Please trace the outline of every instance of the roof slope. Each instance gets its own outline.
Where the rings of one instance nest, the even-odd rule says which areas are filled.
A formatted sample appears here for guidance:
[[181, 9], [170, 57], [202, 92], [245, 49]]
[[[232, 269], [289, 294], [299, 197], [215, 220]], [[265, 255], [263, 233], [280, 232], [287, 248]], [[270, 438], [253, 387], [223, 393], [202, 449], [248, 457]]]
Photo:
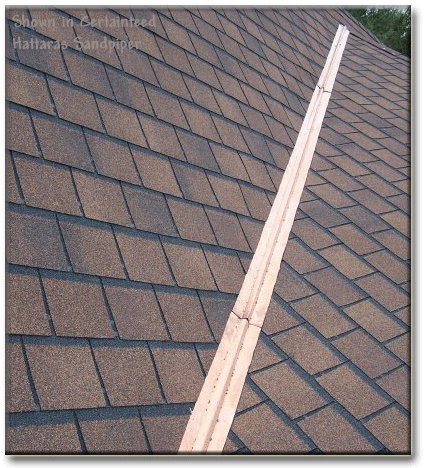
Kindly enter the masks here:
[[[8, 52], [8, 261], [8, 365], [9, 453], [175, 453], [256, 245], [338, 24], [345, 23], [351, 31], [271, 304], [225, 451], [229, 453], [404, 453], [409, 451], [410, 200], [409, 61], [385, 48], [343, 10], [294, 9], [94, 10], [8, 10], [10, 41]], [[52, 40], [68, 45], [67, 49], [19, 47], [32, 39], [41, 42]], [[117, 40], [135, 42], [137, 49], [96, 47]], [[119, 19], [150, 20], [149, 27], [119, 23]], [[33, 19], [33, 29], [16, 25]]]

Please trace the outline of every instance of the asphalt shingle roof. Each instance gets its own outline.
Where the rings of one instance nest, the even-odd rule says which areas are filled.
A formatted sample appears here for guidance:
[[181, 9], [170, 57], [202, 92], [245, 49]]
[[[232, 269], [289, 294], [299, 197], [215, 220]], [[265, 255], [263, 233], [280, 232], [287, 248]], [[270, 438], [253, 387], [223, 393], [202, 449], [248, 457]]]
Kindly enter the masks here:
[[[9, 43], [7, 80], [8, 218], [8, 452], [13, 453], [175, 453], [260, 235], [338, 24], [348, 25], [350, 32], [307, 182], [267, 316], [225, 449], [225, 453], [408, 453], [410, 420], [410, 223], [409, 59], [388, 49], [342, 9], [302, 9], [76, 10], [8, 10], [8, 29], [15, 40], [57, 40], [70, 48], [26, 50]], [[89, 41], [139, 40], [137, 48], [96, 48]], [[106, 14], [110, 20], [153, 19], [147, 27], [101, 23]], [[34, 27], [16, 28], [15, 23], [31, 16]], [[78, 24], [91, 19], [92, 27]]]

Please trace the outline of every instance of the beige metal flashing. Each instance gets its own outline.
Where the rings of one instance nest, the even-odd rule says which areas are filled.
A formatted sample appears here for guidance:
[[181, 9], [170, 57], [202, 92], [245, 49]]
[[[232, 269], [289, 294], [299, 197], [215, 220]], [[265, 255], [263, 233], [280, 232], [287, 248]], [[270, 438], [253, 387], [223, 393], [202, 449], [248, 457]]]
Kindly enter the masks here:
[[179, 453], [222, 453], [236, 410], [253, 354], [271, 298], [289, 235], [301, 197], [335, 79], [349, 32], [345, 26], [339, 25], [323, 70], [314, 91], [293, 151], [254, 255], [234, 307], [227, 322], [221, 341], [189, 421], [179, 449]]

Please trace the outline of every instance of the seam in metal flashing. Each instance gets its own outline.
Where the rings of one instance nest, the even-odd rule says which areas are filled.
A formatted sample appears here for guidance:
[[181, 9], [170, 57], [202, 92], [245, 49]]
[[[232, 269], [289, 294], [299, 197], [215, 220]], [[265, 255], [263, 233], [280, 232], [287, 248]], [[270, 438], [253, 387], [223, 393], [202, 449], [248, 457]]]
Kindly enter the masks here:
[[235, 304], [227, 322], [222, 338], [188, 423], [178, 453], [222, 453], [236, 410], [251, 361], [271, 298], [283, 256], [311, 163], [322, 124], [349, 32], [345, 26], [339, 25], [324, 67], [314, 91], [291, 156], [269, 215], [262, 232], [259, 242]]

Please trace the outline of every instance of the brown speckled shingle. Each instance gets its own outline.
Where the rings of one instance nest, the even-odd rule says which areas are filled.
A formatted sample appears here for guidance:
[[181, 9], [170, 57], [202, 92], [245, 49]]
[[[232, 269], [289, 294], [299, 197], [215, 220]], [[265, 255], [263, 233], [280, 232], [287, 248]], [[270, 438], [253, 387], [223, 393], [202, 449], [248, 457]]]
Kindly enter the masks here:
[[113, 347], [97, 346], [93, 348], [96, 361], [102, 377], [110, 403], [114, 406], [129, 406], [161, 403], [162, 399], [155, 373], [148, 349], [145, 347]]
[[201, 169], [185, 164], [173, 162], [173, 168], [175, 173], [180, 187], [183, 193], [184, 197], [190, 200], [209, 205], [216, 206], [218, 205], [213, 191], [209, 183], [206, 173]]
[[181, 440], [183, 434], [188, 420], [188, 416], [161, 416], [157, 417], [149, 417], [143, 418], [143, 422], [148, 438], [151, 447], [154, 453], [159, 454], [176, 454], [178, 450]]
[[80, 216], [81, 212], [69, 169], [46, 164], [33, 159], [15, 158], [15, 163], [20, 181], [25, 200], [28, 205], [53, 211]]
[[130, 278], [133, 280], [163, 284], [172, 284], [174, 283], [167, 264], [158, 236], [148, 234], [128, 235], [127, 231], [116, 231], [116, 237], [121, 252]]
[[142, 230], [161, 234], [175, 236], [177, 233], [177, 229], [174, 223], [163, 194], [135, 187], [124, 186], [123, 190], [135, 227]]
[[50, 312], [55, 330], [58, 336], [94, 337], [102, 338], [111, 338], [113, 335], [99, 281], [84, 279], [78, 277], [66, 279], [44, 275], [42, 280]]
[[381, 247], [375, 241], [370, 238], [360, 230], [351, 224], [345, 224], [347, 225], [338, 226], [331, 229], [331, 232], [336, 236], [346, 245], [352, 249], [356, 254], [362, 255], [379, 249]]
[[132, 224], [124, 199], [122, 191], [119, 183], [106, 179], [90, 176], [84, 173], [75, 171], [73, 176], [85, 215], [89, 218], [121, 225], [126, 226], [131, 226]]
[[71, 166], [87, 170], [92, 170], [93, 165], [90, 156], [81, 128], [63, 121], [59, 120], [48, 119], [36, 114], [33, 118], [36, 131], [44, 158]]
[[71, 49], [65, 49], [63, 53], [65, 62], [73, 84], [80, 86], [86, 89], [97, 93], [109, 98], [113, 98], [113, 93], [106, 74], [104, 66], [101, 63], [94, 60], [89, 57], [76, 52]]
[[338, 365], [342, 360], [333, 352], [333, 348], [327, 346], [309, 330], [304, 324], [299, 326], [284, 332], [274, 337], [273, 341], [287, 354], [299, 364], [304, 369], [311, 374], [314, 374], [332, 367]]
[[407, 295], [393, 283], [385, 277], [379, 273], [374, 273], [374, 274], [364, 278], [359, 279], [357, 282], [358, 286], [360, 287], [374, 298], [378, 302], [389, 310], [392, 311], [407, 305], [409, 299]]
[[319, 331], [323, 335], [328, 338], [335, 336], [355, 328], [355, 326], [339, 312], [339, 310], [330, 303], [323, 297], [318, 294], [303, 299], [292, 304], [292, 308], [296, 310], [299, 314]]
[[179, 159], [185, 160], [183, 152], [179, 144], [174, 128], [168, 124], [160, 122], [157, 120], [153, 119], [141, 114], [137, 114], [143, 131], [147, 139], [148, 145], [151, 150]]
[[408, 410], [410, 410], [411, 402], [411, 385], [410, 372], [409, 367], [403, 366], [378, 379], [377, 381], [378, 385], [382, 388], [399, 403]]
[[35, 407], [32, 396], [25, 362], [22, 347], [20, 343], [9, 343], [6, 350], [7, 364], [6, 370], [7, 374], [6, 384], [7, 386], [7, 411], [13, 412], [32, 411], [36, 408]]
[[145, 440], [143, 430], [139, 418], [130, 418], [128, 419], [90, 420], [80, 421], [80, 426], [88, 453], [93, 454], [145, 454], [149, 451]]
[[[156, 294], [173, 340], [179, 342], [211, 342], [212, 338], [200, 301], [196, 293], [192, 291], [176, 289], [168, 289], [156, 287]], [[191, 323], [191, 328], [187, 325]]]
[[210, 222], [215, 233], [215, 236], [220, 246], [243, 251], [248, 251], [250, 250], [238, 218], [235, 214], [212, 208], [207, 208], [206, 211]]
[[40, 425], [18, 426], [8, 428], [6, 440], [6, 452], [10, 454], [77, 454], [82, 452], [81, 446], [79, 440], [76, 426], [72, 423], [64, 424]]
[[383, 312], [370, 300], [365, 300], [348, 307], [344, 308], [344, 312], [357, 323], [360, 325], [372, 335], [380, 341], [388, 340], [402, 333], [405, 330], [400, 325], [389, 316]]
[[209, 247], [205, 247], [204, 250], [206, 257], [217, 284], [220, 291], [230, 293], [238, 293], [242, 285], [245, 273], [239, 259], [238, 255], [233, 252], [231, 253], [223, 249]]
[[371, 386], [361, 377], [357, 374], [346, 364], [334, 369], [318, 377], [317, 380], [323, 388], [339, 402], [358, 419], [363, 418], [377, 411], [387, 405], [388, 401], [377, 391]]
[[169, 159], [163, 156], [154, 154], [147, 150], [133, 148], [132, 150], [138, 170], [144, 185], [148, 188], [181, 197], [181, 193]]
[[97, 103], [108, 134], [114, 137], [145, 147], [146, 145], [146, 140], [140, 126], [136, 112], [119, 104], [117, 104], [102, 98], [97, 98]]
[[[286, 363], [281, 363], [255, 374], [252, 379], [289, 417], [293, 419], [309, 412], [325, 404], [324, 399], [304, 380]], [[286, 385], [286, 392], [282, 391]]]
[[63, 346], [26, 344], [25, 348], [38, 397], [42, 410], [53, 409], [88, 408], [105, 406], [105, 402], [89, 346], [79, 346], [69, 345]]
[[39, 156], [39, 150], [38, 150], [28, 110], [15, 107], [9, 107], [7, 111], [6, 136], [6, 145], [9, 149], [35, 156]]
[[219, 169], [210, 147], [208, 142], [204, 139], [192, 133], [177, 130], [177, 133], [187, 159], [191, 163], [200, 167], [214, 171], [219, 171]]
[[6, 68], [8, 77], [8, 84], [6, 98], [12, 102], [53, 115], [54, 115], [53, 106], [49, 93], [45, 77], [42, 73], [34, 71], [28, 68], [21, 67], [13, 63], [9, 63]]
[[296, 430], [292, 428], [265, 404], [263, 404], [235, 418], [232, 427], [233, 431], [245, 445], [251, 447], [251, 452], [257, 454], [302, 453], [307, 453], [309, 450], [308, 445], [297, 435]]
[[[12, 263], [31, 266], [66, 270], [70, 269], [66, 258], [57, 223], [53, 216], [45, 215], [38, 215], [27, 213], [10, 211], [8, 215], [8, 261]], [[43, 244], [40, 243], [40, 239], [43, 239]]]
[[207, 216], [202, 206], [198, 204], [168, 197], [168, 205], [181, 238], [210, 244], [216, 244], [215, 236], [214, 235]]
[[95, 99], [92, 93], [85, 91], [80, 88], [70, 86], [56, 80], [48, 79], [49, 84], [49, 88], [52, 94], [59, 116], [63, 119], [74, 123], [79, 124], [97, 131], [103, 132], [102, 122], [98, 111]]
[[363, 436], [331, 406], [327, 407], [299, 422], [299, 426], [311, 437], [322, 452], [328, 454], [375, 453], [375, 447]]
[[156, 366], [159, 373], [161, 384], [167, 400], [170, 403], [177, 403], [192, 402], [196, 401], [204, 380], [204, 378], [194, 348], [174, 348], [153, 346], [152, 350]]
[[98, 133], [86, 131], [85, 134], [88, 145], [96, 167], [99, 173], [103, 175], [135, 184], [139, 184], [139, 180], [128, 145], [122, 141], [118, 141]]
[[120, 259], [112, 231], [110, 227], [103, 227], [96, 225], [81, 224], [61, 219], [60, 224], [71, 263], [75, 272], [91, 274], [97, 274], [110, 277], [124, 278], [125, 274]]
[[7, 294], [6, 298], [7, 304], [7, 326], [8, 332], [13, 334], [46, 335], [50, 335], [50, 329], [46, 313], [39, 279], [36, 274], [24, 274], [11, 272], [8, 276], [7, 285]]
[[156, 117], [171, 124], [188, 130], [189, 128], [180, 104], [179, 100], [168, 94], [154, 87], [147, 86], [147, 93], [154, 110]]
[[150, 287], [134, 283], [118, 283], [106, 280], [104, 284], [107, 299], [112, 312], [119, 336], [124, 339], [133, 339], [162, 340], [167, 339], [168, 336], [154, 292]]
[[393, 453], [398, 454], [411, 454], [410, 431], [410, 419], [397, 408], [392, 407], [387, 409], [380, 414], [371, 419], [365, 423], [366, 427]]
[[174, 275], [179, 286], [209, 290], [217, 290], [206, 259], [202, 250], [199, 246], [191, 244], [186, 244], [179, 242], [163, 241], [163, 245]]
[[382, 349], [376, 341], [360, 330], [356, 330], [345, 336], [334, 340], [333, 344], [338, 350], [360, 368], [369, 376], [374, 378], [398, 366], [400, 361], [391, 354]]
[[309, 281], [337, 305], [340, 306], [346, 305], [352, 303], [365, 297], [365, 294], [354, 286], [353, 284], [348, 282], [339, 272], [332, 267], [330, 267], [325, 269], [314, 272], [307, 275]]

